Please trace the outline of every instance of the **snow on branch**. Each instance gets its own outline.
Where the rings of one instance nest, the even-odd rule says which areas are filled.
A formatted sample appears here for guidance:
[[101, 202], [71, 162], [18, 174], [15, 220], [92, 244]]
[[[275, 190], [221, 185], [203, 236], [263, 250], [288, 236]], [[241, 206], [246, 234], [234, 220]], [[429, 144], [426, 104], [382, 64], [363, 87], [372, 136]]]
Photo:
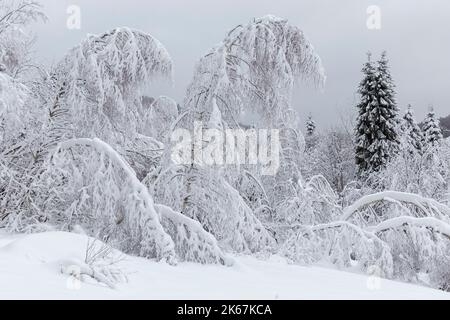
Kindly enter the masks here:
[[325, 177], [321, 175], [316, 175], [311, 177], [307, 183], [306, 182], [305, 191], [312, 193], [316, 196], [320, 198], [329, 205], [336, 206], [337, 201], [338, 197]]
[[311, 264], [326, 259], [339, 267], [350, 267], [358, 265], [364, 269], [376, 265], [388, 278], [393, 277], [416, 282], [419, 272], [426, 272], [435, 286], [446, 282], [446, 272], [442, 270], [442, 266], [448, 264], [448, 255], [450, 235], [450, 224], [433, 217], [420, 217], [402, 216], [386, 220], [374, 226], [362, 227], [348, 221], [339, 221], [309, 226], [298, 224], [284, 226], [290, 230], [291, 235], [281, 247], [281, 253], [295, 262]]
[[444, 222], [435, 218], [431, 217], [418, 218], [414, 217], [402, 216], [387, 220], [382, 222], [376, 226], [369, 229], [374, 233], [380, 233], [390, 229], [395, 229], [407, 225], [412, 227], [427, 228], [431, 229], [435, 232], [441, 233], [445, 236], [450, 240], [450, 224]]
[[59, 145], [58, 149], [68, 149], [79, 146], [85, 146], [94, 148], [96, 150], [106, 154], [117, 164], [118, 164], [121, 169], [125, 171], [126, 175], [128, 176], [134, 187], [140, 191], [145, 188], [139, 181], [135, 176], [135, 174], [133, 170], [113, 148], [106, 143], [96, 138], [92, 139], [86, 138], [77, 138], [79, 139], [74, 139], [63, 142]]
[[15, 27], [22, 27], [32, 22], [40, 20], [46, 20], [46, 16], [42, 11], [42, 6], [37, 1], [27, 0], [15, 1], [17, 0], [3, 0], [0, 4], [0, 35], [9, 29]]
[[[150, 35], [140, 31], [124, 27], [114, 29], [100, 35], [90, 35], [78, 46], [71, 51], [63, 62], [75, 72], [82, 71], [83, 67], [88, 67], [101, 73], [97, 75], [104, 79], [115, 80], [124, 85], [133, 85], [139, 82], [146, 84], [156, 77], [168, 78], [172, 79], [173, 71], [173, 65], [171, 57], [160, 41]], [[84, 66], [79, 62], [86, 62]]]
[[349, 219], [359, 210], [374, 203], [382, 201], [393, 202], [398, 202], [412, 205], [420, 209], [424, 216], [431, 217], [436, 217], [440, 219], [447, 220], [450, 218], [450, 208], [443, 204], [433, 199], [423, 197], [419, 195], [409, 193], [394, 191], [385, 191], [362, 197], [354, 203], [345, 209], [340, 219], [344, 221]]
[[356, 263], [364, 270], [376, 264], [387, 276], [392, 275], [393, 263], [390, 246], [373, 233], [346, 221], [335, 221], [333, 222], [311, 226], [294, 225], [291, 235], [283, 245], [281, 252], [289, 258], [296, 262], [311, 264], [325, 259], [329, 259], [333, 263], [340, 267], [349, 267]]
[[230, 257], [226, 256], [219, 247], [218, 243], [214, 236], [204, 230], [200, 223], [180, 213], [176, 212], [169, 207], [157, 204], [154, 206], [161, 217], [161, 222], [165, 229], [171, 236], [175, 243], [175, 249], [177, 254], [182, 260], [198, 262], [206, 264], [209, 263], [218, 263], [224, 265], [232, 265], [233, 261]]

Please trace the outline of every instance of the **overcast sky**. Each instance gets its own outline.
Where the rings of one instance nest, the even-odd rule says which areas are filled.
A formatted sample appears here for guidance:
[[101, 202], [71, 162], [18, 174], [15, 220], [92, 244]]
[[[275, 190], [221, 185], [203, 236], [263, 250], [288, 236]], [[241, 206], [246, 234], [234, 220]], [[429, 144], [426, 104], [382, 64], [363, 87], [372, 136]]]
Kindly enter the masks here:
[[[46, 24], [33, 26], [38, 38], [36, 52], [44, 64], [56, 63], [69, 49], [77, 44], [89, 33], [98, 34], [118, 26], [128, 26], [150, 33], [163, 43], [173, 58], [175, 67], [175, 83], [173, 88], [161, 90], [153, 95], [166, 94], [181, 102], [192, 75], [195, 63], [208, 49], [222, 40], [227, 32], [236, 25], [249, 22], [252, 18], [270, 14], [286, 18], [305, 32], [322, 59], [328, 78], [323, 93], [301, 84], [296, 88], [294, 104], [303, 118], [311, 113], [321, 127], [329, 127], [338, 121], [342, 114], [348, 114], [354, 107], [357, 96], [355, 92], [361, 77], [360, 71], [365, 60], [367, 51], [372, 51], [377, 59], [382, 50], [387, 50], [391, 65], [392, 74], [397, 86], [399, 107], [403, 111], [409, 102], [415, 107], [417, 120], [422, 120], [431, 104], [440, 116], [450, 114], [450, 0], [349, 0], [343, 1], [327, 0], [176, 0], [41, 0], [49, 19]], [[366, 12], [368, 5], [378, 5], [381, 10], [381, 30], [370, 30], [365, 26], [368, 16]], [[71, 5], [78, 5], [81, 10], [81, 30], [70, 30], [66, 27], [67, 9]]]

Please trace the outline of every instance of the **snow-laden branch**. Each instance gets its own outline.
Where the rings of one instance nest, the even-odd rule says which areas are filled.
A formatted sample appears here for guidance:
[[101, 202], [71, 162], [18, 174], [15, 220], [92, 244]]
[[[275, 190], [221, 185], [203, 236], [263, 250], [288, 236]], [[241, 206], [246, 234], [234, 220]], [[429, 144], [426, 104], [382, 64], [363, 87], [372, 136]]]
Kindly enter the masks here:
[[106, 154], [123, 170], [129, 178], [134, 188], [140, 192], [145, 188], [136, 177], [134, 171], [112, 147], [98, 138], [91, 139], [89, 138], [76, 138], [78, 139], [73, 139], [60, 143], [58, 149], [67, 149], [79, 146], [91, 147], [98, 151]]
[[376, 265], [388, 276], [392, 275], [393, 269], [393, 259], [390, 245], [381, 239], [375, 234], [347, 221], [335, 221], [333, 222], [311, 226], [294, 225], [299, 229], [292, 231], [291, 235], [283, 245], [281, 251], [289, 258], [297, 262], [310, 264], [327, 259], [339, 267], [349, 267], [356, 263], [363, 269]]
[[[127, 231], [127, 236], [131, 236], [133, 241], [140, 239], [137, 243], [140, 247], [140, 255], [151, 257], [156, 254], [156, 258], [163, 258], [170, 262], [175, 263], [175, 247], [171, 238], [164, 230], [161, 224], [152, 199], [147, 189], [137, 178], [134, 171], [112, 147], [99, 139], [80, 138], [67, 141], [60, 144], [54, 156], [60, 151], [66, 149], [71, 149], [77, 147], [91, 147], [102, 155], [106, 155], [125, 175], [125, 180], [123, 185], [119, 186], [125, 194], [126, 203], [120, 204], [127, 215], [120, 219], [126, 221]], [[118, 224], [122, 224], [119, 219]]]
[[357, 226], [357, 225], [350, 223], [347, 221], [335, 221], [333, 222], [305, 227], [306, 232], [316, 232], [328, 229], [347, 227], [351, 229], [364, 238], [371, 239], [377, 242], [382, 246], [386, 246], [386, 244], [373, 233], [363, 229], [363, 228]]
[[407, 225], [411, 227], [420, 227], [429, 228], [436, 232], [443, 234], [450, 239], [450, 224], [447, 223], [432, 217], [427, 217], [419, 218], [407, 216], [401, 216], [384, 221], [377, 225], [372, 227], [362, 228], [347, 221], [336, 221], [324, 224], [321, 224], [313, 226], [303, 226], [303, 230], [307, 232], [315, 232], [327, 229], [339, 228], [344, 226], [348, 227], [364, 237], [369, 238], [378, 242], [385, 247], [386, 243], [379, 238], [376, 234], [383, 232], [390, 229], [395, 229]]
[[29, 24], [30, 23], [39, 20], [45, 21], [47, 19], [45, 15], [41, 10], [43, 6], [36, 1], [24, 0], [18, 3], [12, 2], [0, 3], [0, 34], [4, 33], [4, 32], [13, 27], [19, 28]]
[[390, 250], [388, 244], [382, 240], [373, 232], [364, 229], [358, 226], [347, 221], [335, 221], [329, 223], [306, 227], [306, 232], [316, 232], [324, 230], [329, 229], [341, 228], [346, 227], [350, 229], [360, 236], [363, 239], [373, 241], [377, 243], [384, 251], [389, 252]]
[[[339, 266], [349, 266], [348, 255], [352, 256], [362, 266], [367, 267], [374, 264], [389, 277], [402, 268], [410, 268], [413, 260], [425, 254], [428, 256], [429, 261], [425, 262], [435, 271], [436, 264], [446, 260], [446, 252], [449, 242], [438, 239], [450, 240], [450, 224], [433, 217], [425, 217], [421, 218], [406, 216], [401, 216], [384, 221], [375, 226], [361, 227], [348, 221], [334, 221], [329, 223], [307, 226], [299, 224], [291, 225], [292, 234], [282, 247], [282, 252], [288, 257], [298, 262], [314, 263], [323, 259], [329, 259]], [[407, 228], [407, 233], [388, 232]], [[403, 243], [408, 243], [409, 248], [404, 248]], [[440, 234], [444, 237], [435, 237]]]
[[433, 199], [423, 197], [419, 195], [409, 193], [394, 191], [385, 191], [362, 197], [354, 203], [345, 209], [340, 219], [344, 221], [350, 219], [354, 213], [367, 206], [380, 201], [394, 202], [399, 202], [414, 205], [423, 212], [424, 216], [435, 217], [442, 219], [446, 219], [450, 218], [450, 208]]
[[435, 218], [431, 217], [418, 218], [414, 217], [405, 216], [401, 216], [387, 220], [382, 222], [376, 226], [368, 229], [375, 234], [391, 229], [395, 229], [407, 225], [413, 227], [420, 227], [429, 228], [436, 232], [440, 233], [444, 235], [450, 239], [450, 224], [444, 222]]
[[175, 243], [175, 249], [179, 257], [185, 261], [191, 261], [203, 263], [218, 263], [224, 265], [232, 265], [233, 261], [230, 257], [226, 256], [219, 247], [218, 243], [214, 236], [204, 230], [200, 223], [180, 213], [176, 212], [169, 207], [159, 204], [155, 204], [155, 208], [161, 217], [161, 222], [165, 228], [168, 231]]

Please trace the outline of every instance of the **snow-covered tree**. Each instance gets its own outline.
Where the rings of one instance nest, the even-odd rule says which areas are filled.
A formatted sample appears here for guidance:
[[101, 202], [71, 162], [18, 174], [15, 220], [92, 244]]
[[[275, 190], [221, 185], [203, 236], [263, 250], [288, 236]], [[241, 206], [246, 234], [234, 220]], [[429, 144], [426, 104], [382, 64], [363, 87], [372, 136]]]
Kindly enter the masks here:
[[17, 77], [31, 66], [30, 60], [31, 46], [33, 42], [33, 36], [25, 29], [30, 23], [40, 21], [46, 21], [46, 16], [42, 11], [42, 7], [38, 2], [31, 0], [3, 0], [0, 4], [0, 71], [6, 72], [11, 76], [15, 78]]
[[313, 120], [311, 115], [309, 115], [307, 120], [306, 123], [306, 134], [307, 136], [311, 136], [314, 135], [316, 128], [315, 121]]
[[351, 182], [355, 177], [356, 169], [354, 158], [354, 144], [352, 132], [347, 132], [341, 128], [334, 128], [321, 133], [316, 140], [315, 147], [308, 152], [304, 157], [302, 167], [305, 178], [310, 178], [317, 175], [323, 175], [326, 179], [338, 193], [342, 192], [345, 188], [347, 184]]
[[360, 177], [365, 177], [384, 168], [393, 155], [397, 152], [399, 143], [399, 137], [397, 131], [397, 127], [399, 123], [393, 83], [388, 67], [388, 61], [384, 52], [381, 58], [375, 66], [370, 59], [370, 53], [367, 62], [362, 70], [364, 77], [359, 86], [358, 92], [361, 96], [361, 99], [357, 106], [358, 111], [358, 115], [356, 127], [356, 162], [358, 166], [358, 173]]
[[361, 101], [357, 106], [358, 114], [356, 127], [355, 131], [356, 135], [356, 163], [358, 166], [358, 172], [361, 177], [365, 172], [369, 171], [369, 163], [370, 155], [369, 151], [370, 143], [369, 129], [370, 125], [369, 114], [368, 112], [371, 105], [376, 104], [375, 89], [375, 69], [372, 61], [371, 60], [371, 55], [369, 52], [368, 56], [368, 60], [363, 67], [362, 72], [364, 76], [358, 88], [358, 92], [361, 96]]
[[307, 120], [306, 123], [306, 130], [305, 143], [306, 151], [309, 152], [315, 147], [318, 142], [319, 139], [316, 134], [316, 125], [314, 120], [313, 120], [311, 115], [309, 115]]
[[123, 145], [125, 140], [134, 136], [141, 132], [143, 128], [144, 115], [141, 98], [143, 89], [149, 86], [154, 80], [172, 77], [172, 61], [167, 51], [159, 41], [151, 36], [142, 32], [125, 28], [118, 28], [101, 35], [91, 35], [80, 44], [71, 50], [59, 64], [58, 73], [66, 76], [58, 81], [67, 85], [64, 104], [72, 121], [72, 128], [68, 128], [70, 136], [99, 137], [113, 144]]
[[[9, 209], [14, 206], [9, 199], [8, 195], [16, 191], [19, 186], [13, 186], [10, 182], [15, 175], [15, 170], [8, 164], [6, 155], [16, 148], [18, 141], [20, 135], [25, 133], [25, 127], [21, 118], [22, 112], [20, 112], [23, 107], [26, 94], [20, 86], [19, 88], [8, 75], [0, 72], [0, 194], [1, 198], [0, 203], [0, 219], [5, 218], [9, 213]], [[17, 136], [17, 131], [20, 132]]]
[[[48, 109], [56, 108], [51, 115], [56, 115], [49, 124], [48, 130], [55, 133], [53, 144], [71, 138], [81, 137], [100, 138], [118, 150], [134, 168], [141, 179], [158, 164], [161, 154], [161, 142], [147, 135], [152, 131], [148, 124], [153, 111], [146, 106], [143, 92], [155, 81], [172, 79], [172, 61], [167, 51], [159, 41], [150, 35], [127, 28], [118, 28], [100, 35], [90, 35], [64, 57], [52, 74], [55, 90], [53, 99], [54, 103], [49, 105]], [[151, 126], [157, 127], [157, 122]]]
[[26, 134], [26, 122], [27, 112], [25, 105], [29, 93], [27, 88], [4, 73], [0, 73], [0, 152], [8, 152], [8, 147], [12, 147], [16, 145], [16, 142], [19, 142], [21, 137]]
[[[212, 98], [216, 99], [224, 121], [231, 127], [239, 127], [239, 117], [250, 108], [258, 113], [261, 118], [262, 125], [276, 125], [279, 120], [283, 118], [283, 114], [290, 109], [290, 102], [294, 80], [299, 77], [311, 78], [320, 84], [325, 78], [320, 59], [315, 53], [314, 49], [301, 30], [289, 24], [287, 20], [272, 16], [265, 16], [245, 25], [240, 25], [230, 31], [225, 39], [208, 53], [202, 57], [196, 68], [193, 80], [188, 89], [184, 105], [184, 111], [190, 116], [201, 121], [209, 118], [210, 109]], [[297, 121], [295, 117], [290, 122]]]
[[[318, 83], [324, 79], [323, 71], [319, 57], [315, 53], [312, 46], [299, 29], [289, 24], [287, 20], [271, 16], [265, 16], [246, 25], [241, 25], [230, 31], [224, 40], [201, 59], [196, 68], [193, 79], [188, 89], [176, 127], [193, 130], [194, 122], [200, 122], [206, 127], [215, 127], [240, 129], [242, 117], [252, 111], [258, 119], [253, 128], [271, 128], [280, 130], [282, 167], [276, 177], [261, 178], [257, 169], [244, 166], [235, 170], [228, 167], [219, 170], [201, 167], [194, 163], [192, 165], [163, 171], [169, 174], [160, 183], [167, 184], [163, 181], [175, 181], [174, 176], [181, 179], [177, 186], [172, 186], [170, 192], [175, 189], [177, 194], [162, 197], [164, 203], [181, 211], [192, 218], [197, 219], [221, 241], [227, 243], [230, 235], [235, 239], [232, 243], [233, 249], [240, 251], [247, 248], [253, 251], [264, 247], [273, 240], [255, 215], [268, 210], [284, 200], [285, 190], [295, 193], [295, 186], [300, 178], [298, 167], [303, 142], [303, 138], [299, 130], [297, 116], [290, 104], [291, 95], [295, 79], [301, 77], [311, 78]], [[250, 190], [247, 183], [242, 184], [249, 176], [252, 184], [260, 185], [259, 192], [269, 195], [267, 201], [254, 201], [255, 197], [243, 191]]]
[[[364, 196], [345, 208], [340, 216], [328, 222], [310, 225], [296, 224], [290, 226], [291, 231], [280, 252], [293, 261], [305, 264], [328, 261], [341, 268], [348, 268], [357, 269], [369, 273], [376, 269], [378, 276], [399, 279], [423, 284], [439, 288], [448, 288], [449, 284], [448, 270], [440, 266], [449, 262], [448, 255], [450, 247], [450, 227], [449, 220], [450, 208], [434, 200], [409, 193], [387, 191]], [[389, 206], [386, 210], [389, 214], [380, 218], [372, 208], [383, 202]]]
[[35, 163], [37, 159], [36, 149], [38, 151], [37, 142], [42, 123], [40, 120], [42, 114], [39, 110], [35, 108], [31, 90], [17, 80], [12, 78], [6, 74], [0, 72], [0, 199], [0, 227], [6, 224], [10, 216], [14, 216], [18, 213], [32, 201], [32, 196], [29, 191], [29, 184], [33, 178], [31, 172], [35, 170]]
[[401, 126], [402, 135], [401, 137], [402, 141], [402, 145], [401, 149], [404, 150], [405, 148], [409, 151], [413, 152], [413, 148], [420, 152], [423, 148], [422, 144], [423, 142], [423, 137], [422, 132], [420, 128], [415, 119], [413, 110], [411, 105], [409, 105], [403, 119]]
[[439, 119], [436, 116], [434, 109], [431, 107], [423, 123], [423, 127], [422, 128], [423, 132], [424, 144], [426, 148], [431, 148], [436, 146], [443, 138], [442, 130], [439, 123]]
[[70, 231], [80, 227], [88, 234], [104, 241], [125, 252], [149, 258], [163, 259], [171, 263], [181, 260], [205, 263], [216, 263], [227, 264], [231, 262], [222, 252], [213, 236], [205, 231], [198, 223], [166, 207], [155, 205], [147, 188], [138, 180], [134, 171], [124, 159], [109, 145], [98, 139], [79, 138], [62, 142], [45, 163], [45, 169], [32, 186], [37, 205], [33, 214], [27, 217], [25, 212], [20, 218], [35, 229], [54, 228]]

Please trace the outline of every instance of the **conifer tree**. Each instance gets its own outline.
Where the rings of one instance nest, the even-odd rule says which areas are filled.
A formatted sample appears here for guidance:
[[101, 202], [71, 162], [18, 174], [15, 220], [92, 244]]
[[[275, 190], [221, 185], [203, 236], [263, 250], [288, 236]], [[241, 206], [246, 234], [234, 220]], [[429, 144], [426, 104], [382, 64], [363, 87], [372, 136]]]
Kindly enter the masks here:
[[356, 131], [356, 161], [358, 168], [358, 173], [360, 177], [367, 177], [370, 173], [380, 171], [398, 150], [399, 140], [397, 129], [399, 123], [398, 118], [398, 110], [396, 104], [394, 86], [392, 78], [390, 74], [386, 53], [383, 53], [381, 58], [375, 66], [371, 60], [371, 56], [369, 52], [368, 59], [362, 70], [364, 77], [359, 86], [358, 92], [361, 96], [360, 102], [357, 106], [358, 110], [358, 115]]
[[411, 152], [417, 151], [421, 152], [423, 148], [423, 135], [421, 130], [416, 121], [414, 116], [414, 112], [411, 105], [408, 105], [408, 108], [403, 118], [401, 129], [403, 136], [405, 147]]
[[443, 138], [442, 130], [440, 126], [439, 120], [436, 116], [433, 108], [431, 107], [424, 121], [423, 129], [424, 143], [425, 147], [433, 147], [437, 145]]
[[306, 124], [306, 135], [310, 137], [314, 135], [316, 129], [316, 125], [313, 119], [312, 120], [312, 115], [309, 115]]

